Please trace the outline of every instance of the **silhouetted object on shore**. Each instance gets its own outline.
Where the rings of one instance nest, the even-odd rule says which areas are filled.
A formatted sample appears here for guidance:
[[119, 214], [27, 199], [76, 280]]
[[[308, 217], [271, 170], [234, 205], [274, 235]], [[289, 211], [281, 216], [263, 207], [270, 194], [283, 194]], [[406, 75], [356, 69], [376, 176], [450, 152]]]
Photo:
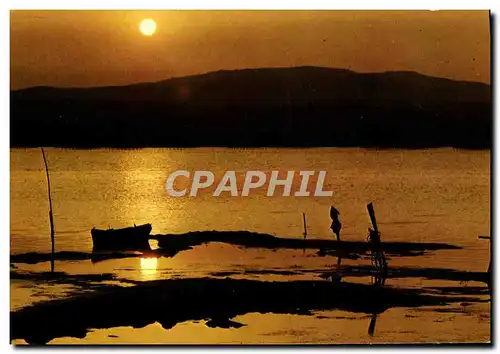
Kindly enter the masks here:
[[[212, 242], [219, 242], [231, 244], [236, 246], [273, 249], [317, 249], [319, 255], [328, 255], [332, 254], [337, 257], [337, 252], [341, 251], [345, 254], [353, 253], [362, 254], [367, 254], [372, 249], [372, 245], [364, 241], [338, 241], [330, 239], [308, 239], [276, 237], [269, 234], [258, 233], [246, 231], [196, 231], [180, 234], [151, 235], [149, 239], [154, 239], [158, 241], [158, 246], [164, 254], [173, 255], [181, 251], [190, 249], [195, 246]], [[449, 244], [439, 243], [395, 242], [384, 242], [382, 246], [385, 252], [399, 256], [407, 256], [420, 255], [423, 251], [428, 251], [444, 249], [460, 249], [461, 247]]]
[[[197, 231], [178, 234], [150, 235], [148, 239], [158, 241], [158, 249], [149, 251], [147, 255], [171, 257], [182, 251], [189, 250], [196, 246], [215, 242], [224, 243], [239, 247], [252, 248], [275, 249], [316, 249], [318, 256], [337, 256], [342, 253], [342, 258], [357, 259], [371, 252], [372, 246], [364, 241], [338, 241], [330, 239], [310, 239], [304, 240], [296, 238], [284, 238], [271, 235], [246, 231], [217, 231]], [[383, 251], [392, 256], [405, 257], [412, 257], [439, 250], [459, 250], [463, 247], [450, 244], [439, 243], [403, 242], [384, 242], [382, 245]], [[20, 263], [33, 264], [50, 261], [51, 253], [30, 252], [22, 254], [15, 254], [10, 256], [11, 263]], [[93, 253], [66, 251], [55, 252], [55, 260], [84, 260], [91, 259], [97, 252]], [[119, 251], [115, 252], [104, 252], [108, 258], [124, 258], [141, 256], [135, 253]]]
[[55, 234], [53, 218], [52, 204], [51, 197], [51, 193], [50, 182], [48, 166], [43, 148], [41, 148], [41, 150], [45, 166], [47, 180], [48, 188], [49, 211], [49, 217], [51, 233], [51, 272], [54, 272], [54, 267], [55, 267], [54, 263], [55, 245]]
[[145, 224], [143, 225], [130, 227], [119, 229], [114, 229], [102, 230], [94, 228], [91, 231], [93, 243], [93, 250], [96, 251], [119, 250], [133, 250], [150, 251], [149, 240], [149, 235], [152, 229], [151, 224]]
[[337, 240], [338, 241], [340, 241], [340, 234], [341, 228], [342, 226], [340, 221], [339, 218], [340, 213], [335, 207], [331, 206], [330, 211], [330, 216], [332, 220], [332, 223], [330, 227], [332, 231], [336, 234]]
[[385, 279], [387, 275], [388, 268], [386, 258], [383, 250], [381, 246], [381, 239], [380, 234], [377, 223], [373, 206], [373, 203], [369, 203], [367, 207], [372, 225], [373, 229], [369, 228], [368, 241], [372, 246], [371, 255], [372, 263], [380, 276], [375, 276], [375, 284], [383, 285], [385, 283]]

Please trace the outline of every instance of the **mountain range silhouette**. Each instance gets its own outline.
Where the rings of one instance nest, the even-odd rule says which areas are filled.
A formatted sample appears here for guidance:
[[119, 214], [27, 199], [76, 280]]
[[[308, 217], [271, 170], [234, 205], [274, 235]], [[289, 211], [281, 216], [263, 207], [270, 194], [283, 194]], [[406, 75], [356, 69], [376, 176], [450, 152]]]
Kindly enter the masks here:
[[51, 146], [92, 148], [97, 147], [184, 147], [207, 146], [238, 147], [307, 147], [326, 146], [330, 147], [425, 148], [450, 146], [459, 148], [490, 149], [492, 144], [492, 113], [491, 86], [486, 84], [432, 77], [412, 72], [357, 73], [349, 70], [315, 67], [296, 67], [218, 71], [205, 74], [168, 79], [163, 81], [122, 86], [74, 88], [35, 87], [11, 91], [11, 147]]

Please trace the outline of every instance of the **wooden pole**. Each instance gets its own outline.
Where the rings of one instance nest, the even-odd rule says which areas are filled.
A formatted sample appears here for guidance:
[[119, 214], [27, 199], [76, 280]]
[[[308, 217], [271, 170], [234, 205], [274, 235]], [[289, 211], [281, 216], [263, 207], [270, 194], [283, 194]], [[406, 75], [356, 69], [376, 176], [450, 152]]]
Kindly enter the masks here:
[[303, 217], [303, 221], [304, 231], [303, 233], [304, 239], [305, 241], [307, 234], [307, 232], [306, 217], [304, 212], [302, 213]]
[[371, 201], [367, 206], [367, 207], [369, 214], [374, 230], [374, 231], [378, 232], [378, 227], [375, 215], [373, 204]]
[[388, 267], [384, 252], [383, 251], [381, 245], [381, 241], [380, 232], [379, 232], [374, 210], [373, 203], [370, 202], [367, 206], [368, 211], [373, 228], [373, 235], [371, 231], [369, 239], [372, 244], [372, 261], [376, 267], [382, 277], [377, 281], [383, 284], [385, 281], [385, 276], [387, 275]]
[[49, 217], [51, 233], [51, 272], [54, 272], [55, 249], [55, 235], [53, 217], [52, 205], [51, 196], [50, 180], [48, 167], [45, 155], [43, 148], [41, 148], [43, 158], [45, 166], [47, 181], [48, 185], [48, 189], [49, 211]]

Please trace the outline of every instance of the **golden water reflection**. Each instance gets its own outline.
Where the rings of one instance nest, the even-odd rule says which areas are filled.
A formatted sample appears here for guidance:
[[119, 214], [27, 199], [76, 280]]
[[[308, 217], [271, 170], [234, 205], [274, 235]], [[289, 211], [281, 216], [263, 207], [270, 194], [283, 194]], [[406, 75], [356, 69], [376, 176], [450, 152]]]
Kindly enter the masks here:
[[151, 280], [156, 278], [157, 268], [158, 259], [156, 258], [140, 258], [140, 270], [141, 278], [144, 280]]

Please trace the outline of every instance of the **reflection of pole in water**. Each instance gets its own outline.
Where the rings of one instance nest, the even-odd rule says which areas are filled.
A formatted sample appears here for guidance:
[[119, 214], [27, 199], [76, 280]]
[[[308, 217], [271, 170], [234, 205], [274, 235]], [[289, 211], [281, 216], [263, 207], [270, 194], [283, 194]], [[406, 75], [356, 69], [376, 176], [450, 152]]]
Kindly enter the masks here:
[[332, 281], [340, 282], [342, 281], [341, 264], [342, 258], [340, 253], [339, 252], [337, 259], [337, 264], [335, 273], [332, 273]]
[[377, 314], [376, 313], [372, 314], [372, 315], [368, 330], [368, 334], [369, 336], [373, 336], [374, 334], [376, 323], [377, 318]]
[[374, 284], [377, 285], [385, 285], [386, 277], [384, 274], [377, 274], [373, 277], [374, 279]]
[[332, 281], [333, 282], [341, 282], [342, 279], [341, 266], [342, 257], [340, 253], [338, 253], [337, 260], [337, 264], [335, 268], [329, 273], [328, 280]]

